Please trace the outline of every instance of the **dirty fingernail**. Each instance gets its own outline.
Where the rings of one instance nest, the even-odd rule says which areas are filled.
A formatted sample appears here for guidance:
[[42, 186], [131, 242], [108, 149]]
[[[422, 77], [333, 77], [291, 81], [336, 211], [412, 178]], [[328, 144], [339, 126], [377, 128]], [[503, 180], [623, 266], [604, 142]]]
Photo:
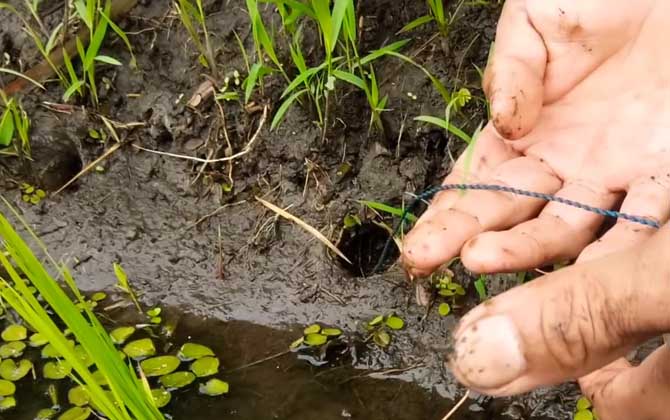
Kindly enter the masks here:
[[515, 380], [525, 372], [527, 364], [525, 359], [519, 334], [515, 324], [506, 316], [497, 315], [479, 320], [461, 331], [455, 338], [455, 357], [451, 360], [451, 364], [458, 379], [466, 385], [477, 390], [483, 390], [499, 388]]

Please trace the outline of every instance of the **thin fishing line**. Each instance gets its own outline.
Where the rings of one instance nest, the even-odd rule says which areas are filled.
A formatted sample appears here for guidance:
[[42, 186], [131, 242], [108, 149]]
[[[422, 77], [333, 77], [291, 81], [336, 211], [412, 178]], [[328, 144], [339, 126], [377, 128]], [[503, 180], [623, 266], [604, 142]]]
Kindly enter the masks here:
[[550, 202], [556, 202], [597, 214], [605, 217], [617, 219], [623, 219], [628, 221], [657, 229], [660, 229], [660, 224], [656, 221], [652, 219], [612, 210], [605, 209], [588, 205], [583, 203], [549, 194], [535, 192], [506, 186], [489, 184], [445, 184], [428, 188], [423, 192], [415, 197], [411, 204], [405, 208], [398, 223], [386, 243], [377, 264], [374, 269], [373, 273], [379, 272], [389, 251], [393, 239], [401, 230], [409, 214], [413, 212], [417, 206], [422, 201], [429, 200], [435, 196], [439, 192], [447, 190], [482, 190], [511, 193], [517, 195], [525, 196], [539, 199]]

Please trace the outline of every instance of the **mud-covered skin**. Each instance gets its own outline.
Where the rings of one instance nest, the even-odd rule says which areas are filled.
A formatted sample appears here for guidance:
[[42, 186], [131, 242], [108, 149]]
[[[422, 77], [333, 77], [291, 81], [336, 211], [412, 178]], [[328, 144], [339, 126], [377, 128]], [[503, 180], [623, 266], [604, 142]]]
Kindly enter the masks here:
[[[332, 110], [348, 125], [335, 124], [324, 145], [309, 116], [297, 107], [290, 110], [284, 123], [274, 134], [264, 130], [254, 150], [234, 164], [235, 195], [199, 196], [205, 188], [190, 185], [198, 170], [188, 162], [141, 152], [126, 146], [103, 161], [106, 173], [89, 173], [68, 190], [36, 206], [23, 205], [16, 190], [7, 192], [45, 241], [53, 255], [68, 262], [84, 290], [99, 290], [115, 285], [112, 262], [120, 261], [145, 303], [175, 306], [196, 315], [284, 328], [318, 321], [355, 331], [361, 321], [393, 309], [406, 320], [407, 330], [396, 334], [389, 352], [374, 352], [359, 361], [360, 366], [372, 369], [405, 367], [420, 363], [426, 365], [399, 376], [452, 399], [463, 391], [443, 365], [447, 339], [457, 320], [453, 317], [439, 318], [435, 310], [420, 324], [425, 310], [414, 304], [414, 289], [406, 285], [405, 276], [397, 266], [382, 276], [354, 278], [332, 260], [314, 238], [295, 225], [281, 219], [274, 229], [259, 231], [261, 224], [274, 215], [253, 201], [254, 194], [282, 186], [266, 199], [283, 207], [294, 204], [289, 211], [326, 233], [341, 226], [343, 215], [360, 209], [354, 200], [390, 198], [399, 204], [402, 190], [415, 191], [440, 181], [452, 166], [446, 146], [456, 155], [462, 145], [412, 121], [419, 114], [441, 115], [442, 100], [420, 71], [388, 59], [376, 67], [379, 79], [391, 78], [387, 87], [393, 112], [384, 113], [392, 133], [367, 137], [368, 117], [364, 97], [343, 94]], [[114, 120], [123, 122], [144, 121], [149, 126], [135, 130], [130, 136], [145, 147], [204, 157], [204, 150], [185, 150], [184, 145], [191, 139], [206, 138], [217, 111], [211, 106], [192, 113], [183, 105], [202, 80], [195, 55], [177, 21], [159, 21], [167, 11], [163, 2], [141, 2], [124, 24], [130, 33], [152, 27], [156, 28], [131, 37], [141, 72], [111, 69], [101, 73], [115, 82], [115, 89], [105, 95], [103, 107]], [[447, 83], [465, 84], [480, 96], [479, 80], [470, 62], [484, 67], [498, 12], [495, 7], [471, 10], [453, 27], [448, 57], [440, 45], [428, 47], [416, 58]], [[484, 411], [468, 413], [464, 408], [459, 418], [566, 418], [578, 394], [572, 385], [517, 398], [494, 401], [479, 399]], [[249, 49], [252, 43], [241, 0], [226, 7], [208, 1], [209, 23], [223, 71], [245, 68], [231, 32], [235, 27]], [[364, 34], [365, 51], [376, 48], [391, 40], [401, 25], [424, 13], [423, 2], [378, 0], [363, 4], [360, 11], [372, 29]], [[87, 128], [101, 128], [77, 113], [70, 115], [55, 115], [67, 136], [78, 145], [85, 165], [104, 152], [106, 146], [86, 143]], [[234, 149], [239, 151], [258, 122], [258, 114], [250, 116], [227, 104], [228, 127]], [[16, 51], [31, 50], [14, 22], [0, 27], [0, 37], [9, 36]], [[472, 131], [484, 116], [483, 109], [473, 103], [458, 123]], [[303, 198], [307, 170], [305, 158], [319, 165], [319, 189], [311, 176]], [[226, 202], [248, 201], [228, 208], [197, 226], [192, 224]], [[352, 165], [351, 175], [337, 183], [336, 171], [343, 159]], [[423, 44], [433, 33], [429, 27], [412, 35], [414, 48]], [[105, 52], [127, 61], [121, 42]], [[276, 99], [281, 85], [269, 79], [265, 90]], [[51, 87], [42, 100], [58, 101], [59, 91]], [[456, 268], [458, 281], [469, 286], [468, 274]], [[27, 101], [29, 115], [35, 115], [38, 101]], [[476, 293], [469, 285], [471, 300], [463, 303], [473, 307]], [[396, 151], [398, 134], [404, 119], [403, 135]], [[407, 91], [418, 95], [417, 102], [407, 98]], [[219, 227], [223, 261], [219, 262]], [[129, 98], [126, 93], [141, 93], [141, 97]], [[474, 33], [479, 36], [468, 49]], [[39, 127], [42, 116], [32, 122]]]

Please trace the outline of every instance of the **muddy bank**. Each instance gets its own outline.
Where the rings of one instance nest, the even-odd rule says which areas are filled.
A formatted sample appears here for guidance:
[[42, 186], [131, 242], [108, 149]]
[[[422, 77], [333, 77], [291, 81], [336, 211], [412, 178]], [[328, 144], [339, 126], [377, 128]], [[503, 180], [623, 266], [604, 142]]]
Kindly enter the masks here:
[[[376, 384], [363, 382], [356, 391], [315, 383], [311, 372], [298, 376], [301, 385], [312, 391], [322, 388], [331, 400], [305, 394], [302, 410], [282, 408], [276, 401], [303, 398], [302, 393], [289, 396], [256, 388], [261, 378], [249, 378], [248, 392], [267, 395], [279, 418], [307, 418], [327, 400], [334, 419], [344, 411], [360, 409], [358, 398], [381, 416], [360, 418], [439, 418], [463, 392], [441, 361], [455, 316], [440, 318], [434, 310], [423, 322], [425, 311], [414, 303], [414, 292], [396, 265], [383, 274], [362, 278], [345, 269], [310, 235], [297, 226], [277, 217], [253, 199], [256, 195], [288, 210], [336, 241], [347, 213], [368, 217], [356, 200], [366, 199], [401, 204], [403, 191], [418, 191], [444, 177], [462, 146], [457, 140], [412, 121], [417, 114], [441, 115], [444, 104], [422, 72], [389, 59], [376, 66], [392, 110], [384, 114], [388, 132], [368, 135], [368, 113], [364, 99], [353, 92], [340, 96], [332, 112], [337, 118], [324, 142], [308, 111], [293, 107], [279, 130], [270, 133], [267, 120], [253, 149], [234, 163], [203, 166], [190, 161], [144, 152], [127, 144], [68, 189], [34, 206], [23, 203], [13, 181], [29, 180], [52, 190], [111, 147], [89, 137], [90, 128], [102, 129], [101, 120], [77, 107], [65, 114], [44, 109], [44, 101], [59, 102], [61, 92], [53, 83], [45, 93], [34, 92], [22, 99], [33, 121], [36, 162], [27, 167], [11, 160], [0, 162], [5, 172], [5, 194], [19, 206], [55, 256], [68, 262], [84, 290], [110, 289], [116, 283], [111, 263], [120, 261], [146, 304], [179, 307], [185, 312], [213, 320], [249, 322], [282, 330], [318, 321], [352, 331], [377, 314], [394, 311], [406, 319], [407, 329], [396, 334], [388, 351], [371, 351], [356, 367], [377, 370], [422, 365], [399, 375], [405, 380], [367, 404], [364, 395], [373, 395]], [[121, 123], [142, 122], [142, 126], [118, 130], [122, 138], [144, 148], [199, 157], [220, 156], [226, 149], [216, 107], [209, 103], [190, 111], [185, 104], [204, 79], [186, 32], [164, 2], [142, 2], [123, 23], [137, 52], [139, 71], [109, 69], [102, 73], [110, 82], [100, 112]], [[416, 59], [452, 88], [465, 85], [476, 95], [482, 96], [474, 64], [484, 67], [500, 7], [470, 7], [454, 25], [449, 41], [430, 41], [435, 30], [428, 27], [412, 34], [413, 41], [407, 53], [416, 53]], [[567, 418], [579, 393], [574, 386], [564, 386], [513, 399], [493, 400], [477, 397], [459, 418]], [[254, 48], [242, 0], [207, 3], [208, 21], [223, 74], [244, 70], [244, 61], [236, 47], [233, 30], [237, 31], [250, 53]], [[368, 51], [390, 43], [403, 24], [423, 14], [423, 2], [377, 0], [360, 4], [360, 15], [364, 17], [363, 47]], [[0, 40], [17, 68], [36, 61], [32, 46], [19, 29], [18, 22], [0, 12]], [[242, 151], [261, 120], [261, 111], [247, 112], [240, 106], [226, 105], [226, 129], [234, 151]], [[456, 121], [470, 132], [486, 115], [482, 105], [473, 100]], [[280, 80], [268, 79], [264, 96], [253, 97], [258, 105], [274, 104], [281, 91]], [[407, 417], [398, 417], [398, 410], [385, 414], [383, 401], [395, 399], [406, 396]], [[476, 302], [470, 276], [459, 269], [457, 280], [467, 288], [469, 295], [457, 315]], [[225, 409], [243, 414], [239, 418], [261, 418], [253, 408], [235, 399]], [[283, 333], [267, 330], [268, 344], [279, 347], [288, 345]], [[116, 39], [105, 52], [127, 61], [122, 44]], [[501, 291], [511, 283], [507, 276], [494, 276], [490, 289]], [[244, 345], [244, 327], [232, 339], [222, 345]], [[58, 12], [45, 19], [46, 25], [59, 21]], [[223, 325], [209, 320], [201, 325], [216, 329]], [[237, 349], [235, 354], [246, 354], [251, 346]], [[364, 249], [378, 250], [377, 241]], [[269, 19], [274, 15], [269, 8], [264, 15]], [[271, 384], [283, 383], [280, 375]]]

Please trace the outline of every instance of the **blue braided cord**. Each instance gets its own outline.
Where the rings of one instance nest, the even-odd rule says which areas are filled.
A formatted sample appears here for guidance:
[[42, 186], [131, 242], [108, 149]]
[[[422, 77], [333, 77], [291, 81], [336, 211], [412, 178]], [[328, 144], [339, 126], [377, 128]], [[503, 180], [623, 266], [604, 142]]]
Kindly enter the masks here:
[[547, 201], [557, 202], [591, 212], [605, 217], [622, 219], [658, 229], [661, 227], [659, 223], [652, 219], [642, 217], [611, 210], [603, 209], [553, 195], [523, 190], [506, 186], [485, 184], [447, 184], [431, 188], [420, 195], [421, 199], [426, 199], [423, 194], [430, 193], [427, 198], [434, 196], [437, 192], [456, 189], [465, 190], [484, 190], [504, 192], [535, 198]]
[[393, 236], [397, 235], [404, 224], [407, 217], [415, 208], [420, 201], [429, 200], [439, 192], [447, 190], [483, 190], [503, 192], [535, 198], [547, 201], [556, 202], [584, 210], [606, 217], [626, 220], [657, 229], [661, 227], [659, 223], [652, 219], [628, 214], [616, 211], [599, 208], [553, 195], [524, 190], [500, 185], [486, 184], [464, 184], [447, 184], [430, 187], [423, 192], [416, 196], [415, 200], [408, 206], [404, 210], [400, 220], [392, 235], [387, 241], [378, 262], [373, 271], [374, 273], [379, 271], [388, 252]]

